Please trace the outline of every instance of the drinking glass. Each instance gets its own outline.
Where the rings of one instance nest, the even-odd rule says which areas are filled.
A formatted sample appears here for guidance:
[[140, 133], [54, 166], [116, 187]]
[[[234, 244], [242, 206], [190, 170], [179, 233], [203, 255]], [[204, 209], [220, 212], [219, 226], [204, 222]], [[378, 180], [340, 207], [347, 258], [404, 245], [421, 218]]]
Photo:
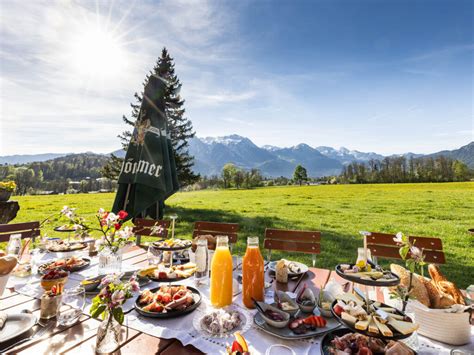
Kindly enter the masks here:
[[148, 248], [147, 257], [149, 265], [156, 265], [160, 264], [163, 260], [163, 251], [150, 244]]
[[58, 325], [68, 326], [74, 324], [80, 317], [84, 308], [85, 302], [85, 289], [81, 286], [77, 286], [77, 287], [66, 289], [63, 291], [61, 303], [60, 312], [58, 319]]
[[22, 245], [21, 240], [21, 234], [11, 234], [9, 240], [7, 247], [7, 254], [12, 255], [18, 257], [20, 253]]

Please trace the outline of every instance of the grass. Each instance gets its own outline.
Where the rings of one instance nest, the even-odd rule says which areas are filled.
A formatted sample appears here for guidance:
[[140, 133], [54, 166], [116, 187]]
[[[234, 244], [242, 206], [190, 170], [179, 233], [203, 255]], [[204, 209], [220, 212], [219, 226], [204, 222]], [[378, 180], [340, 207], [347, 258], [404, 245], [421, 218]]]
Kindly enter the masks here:
[[[443, 241], [447, 262], [442, 268], [448, 278], [464, 288], [473, 283], [474, 267], [474, 238], [466, 232], [468, 228], [474, 228], [474, 182], [462, 183], [416, 184], [393, 184], [273, 187], [248, 190], [208, 190], [175, 194], [167, 202], [169, 207], [165, 213], [177, 212], [178, 216], [176, 236], [190, 238], [194, 222], [198, 220], [236, 222], [240, 224], [239, 242], [233, 250], [241, 255], [245, 249], [246, 237], [253, 235], [262, 238], [266, 227], [294, 229], [320, 230], [322, 234], [322, 252], [317, 258], [317, 267], [332, 268], [339, 262], [348, 262], [356, 259], [356, 248], [362, 246], [362, 240], [358, 232], [364, 230], [394, 233], [402, 231], [411, 235], [440, 237]], [[78, 212], [91, 220], [99, 207], [110, 208], [114, 194], [77, 194], [79, 195], [33, 196], [18, 197], [21, 209], [15, 222], [41, 220], [67, 205], [78, 208]], [[292, 257], [310, 264], [311, 257], [302, 255]], [[48, 226], [44, 230], [53, 235], [52, 226]]]

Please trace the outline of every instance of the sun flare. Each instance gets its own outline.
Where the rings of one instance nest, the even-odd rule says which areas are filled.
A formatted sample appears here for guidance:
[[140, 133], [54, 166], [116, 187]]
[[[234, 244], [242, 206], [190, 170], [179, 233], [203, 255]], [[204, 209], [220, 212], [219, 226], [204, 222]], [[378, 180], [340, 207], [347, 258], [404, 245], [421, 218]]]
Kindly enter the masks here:
[[70, 63], [74, 72], [82, 76], [86, 76], [92, 79], [102, 79], [115, 76], [126, 66], [126, 54], [118, 38], [114, 36], [112, 32], [95, 27], [91, 27], [83, 29], [72, 38], [70, 44]]

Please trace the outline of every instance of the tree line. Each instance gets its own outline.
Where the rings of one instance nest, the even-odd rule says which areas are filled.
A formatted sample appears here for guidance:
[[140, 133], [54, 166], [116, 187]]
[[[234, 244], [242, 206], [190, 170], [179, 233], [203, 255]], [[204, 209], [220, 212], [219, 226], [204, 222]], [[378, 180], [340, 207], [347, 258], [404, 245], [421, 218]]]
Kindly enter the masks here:
[[40, 193], [51, 193], [86, 192], [104, 190], [112, 190], [115, 186], [115, 182], [103, 178], [101, 172], [102, 168], [108, 159], [106, 156], [96, 154], [87, 153], [83, 154], [70, 155], [42, 162], [35, 162], [19, 165], [0, 165], [0, 181], [13, 180], [17, 184], [16, 194], [20, 195]]
[[473, 177], [473, 173], [464, 162], [445, 157], [446, 156], [412, 158], [408, 158], [404, 156], [387, 157], [382, 160], [371, 160], [366, 163], [354, 162], [344, 167], [338, 181], [344, 183], [395, 183], [418, 182], [441, 182], [466, 181]]

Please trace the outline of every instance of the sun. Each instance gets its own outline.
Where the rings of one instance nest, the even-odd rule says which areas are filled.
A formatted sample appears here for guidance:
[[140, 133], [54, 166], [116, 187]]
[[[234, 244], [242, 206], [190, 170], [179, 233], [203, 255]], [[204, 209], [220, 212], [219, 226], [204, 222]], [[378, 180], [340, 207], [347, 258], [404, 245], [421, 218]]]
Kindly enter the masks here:
[[127, 63], [126, 59], [127, 55], [120, 42], [119, 38], [110, 31], [105, 30], [97, 26], [93, 27], [83, 28], [70, 39], [69, 45], [69, 62], [74, 73], [92, 79], [104, 79], [118, 75], [125, 67]]

